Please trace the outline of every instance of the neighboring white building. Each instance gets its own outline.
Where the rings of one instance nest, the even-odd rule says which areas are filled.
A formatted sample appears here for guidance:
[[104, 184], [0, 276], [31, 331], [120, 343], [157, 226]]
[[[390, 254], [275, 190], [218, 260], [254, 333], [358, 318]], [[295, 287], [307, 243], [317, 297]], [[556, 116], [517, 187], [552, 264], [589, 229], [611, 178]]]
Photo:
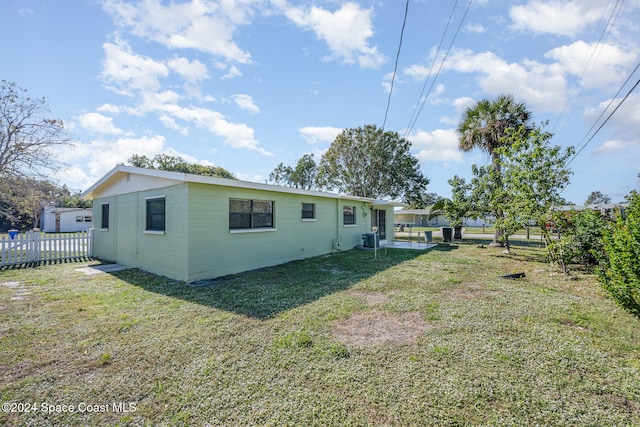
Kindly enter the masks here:
[[92, 227], [92, 218], [93, 212], [91, 208], [87, 209], [83, 208], [60, 208], [53, 206], [47, 206], [44, 210], [41, 220], [41, 230], [45, 232], [71, 232], [86, 231]]
[[[397, 227], [404, 226], [438, 227], [449, 226], [449, 223], [444, 215], [438, 215], [430, 220], [429, 217], [431, 213], [431, 209], [402, 209], [394, 211], [394, 223]], [[462, 221], [464, 226], [473, 227], [481, 227], [484, 225], [490, 225], [491, 223], [482, 219], [477, 220], [466, 218]]]

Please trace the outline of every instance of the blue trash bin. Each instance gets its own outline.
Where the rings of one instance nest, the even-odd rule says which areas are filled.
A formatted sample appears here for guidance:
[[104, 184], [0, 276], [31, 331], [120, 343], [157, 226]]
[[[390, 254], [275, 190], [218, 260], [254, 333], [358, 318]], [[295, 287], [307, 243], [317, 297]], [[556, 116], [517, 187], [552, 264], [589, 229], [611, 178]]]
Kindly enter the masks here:
[[7, 231], [11, 240], [15, 239], [15, 237], [19, 234], [19, 230], [15, 229], [11, 229]]

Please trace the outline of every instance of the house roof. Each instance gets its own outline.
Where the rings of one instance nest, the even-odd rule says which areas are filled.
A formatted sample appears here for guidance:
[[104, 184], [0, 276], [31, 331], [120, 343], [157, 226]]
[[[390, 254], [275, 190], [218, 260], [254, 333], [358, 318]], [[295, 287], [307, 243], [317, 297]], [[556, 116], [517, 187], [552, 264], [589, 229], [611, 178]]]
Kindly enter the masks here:
[[45, 206], [45, 211], [52, 212], [50, 213], [62, 212], [83, 211], [89, 211], [92, 209], [90, 208], [64, 208], [52, 206], [47, 206], [46, 208]]
[[390, 201], [319, 191], [301, 189], [268, 184], [264, 184], [246, 181], [168, 171], [154, 169], [150, 169], [119, 165], [114, 168], [94, 184], [80, 196], [84, 199], [95, 199], [101, 193], [123, 177], [132, 174], [172, 181], [176, 183], [198, 183], [228, 187], [259, 190], [291, 194], [305, 195], [357, 201], [369, 202], [376, 206], [407, 206], [402, 203]]
[[573, 211], [596, 210], [612, 210], [618, 208], [625, 208], [629, 207], [629, 203], [609, 203], [605, 204], [598, 204], [576, 205], [565, 205], [556, 207], [556, 210], [563, 211]]
[[401, 210], [397, 210], [393, 213], [396, 215], [408, 214], [409, 215], [430, 215], [431, 213], [431, 209], [403, 209]]

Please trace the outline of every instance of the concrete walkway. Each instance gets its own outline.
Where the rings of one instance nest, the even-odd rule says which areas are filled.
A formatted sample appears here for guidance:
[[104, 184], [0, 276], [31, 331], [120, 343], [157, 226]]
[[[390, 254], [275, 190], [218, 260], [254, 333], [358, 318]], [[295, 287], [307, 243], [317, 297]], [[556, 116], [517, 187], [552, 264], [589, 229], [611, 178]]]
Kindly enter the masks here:
[[75, 269], [75, 271], [81, 272], [87, 275], [103, 274], [108, 273], [124, 270], [130, 268], [126, 266], [113, 263], [115, 264], [107, 264], [97, 265], [79, 268]]

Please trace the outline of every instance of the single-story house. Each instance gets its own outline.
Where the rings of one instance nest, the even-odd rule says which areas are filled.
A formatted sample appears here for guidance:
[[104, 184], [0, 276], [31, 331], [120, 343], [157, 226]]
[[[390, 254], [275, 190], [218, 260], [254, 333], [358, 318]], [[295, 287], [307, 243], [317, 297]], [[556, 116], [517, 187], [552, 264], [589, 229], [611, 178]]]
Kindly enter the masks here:
[[629, 207], [629, 203], [608, 203], [604, 204], [597, 204], [575, 205], [565, 205], [556, 207], [556, 210], [560, 211], [571, 212], [580, 212], [588, 210], [597, 211], [601, 213], [605, 217], [611, 217], [616, 210], [621, 210], [623, 213], [625, 209]]
[[[431, 213], [431, 209], [401, 209], [394, 212], [394, 222], [397, 227], [448, 227], [450, 224], [444, 215], [438, 215], [431, 219], [429, 219]], [[491, 223], [481, 219], [477, 220], [466, 218], [462, 221], [464, 226], [475, 227], [481, 227], [484, 225], [488, 225]]]
[[379, 227], [380, 239], [394, 240], [393, 211], [397, 203], [332, 193], [299, 189], [251, 182], [125, 166], [117, 166], [82, 194], [83, 198], [93, 200], [94, 223], [93, 256], [182, 281], [189, 282], [222, 276], [357, 247], [363, 243], [362, 234], [371, 233], [372, 227]]
[[42, 231], [49, 232], [71, 232], [86, 231], [92, 227], [92, 217], [93, 213], [92, 209], [78, 208], [61, 208], [53, 206], [46, 206], [40, 220], [40, 227]]

